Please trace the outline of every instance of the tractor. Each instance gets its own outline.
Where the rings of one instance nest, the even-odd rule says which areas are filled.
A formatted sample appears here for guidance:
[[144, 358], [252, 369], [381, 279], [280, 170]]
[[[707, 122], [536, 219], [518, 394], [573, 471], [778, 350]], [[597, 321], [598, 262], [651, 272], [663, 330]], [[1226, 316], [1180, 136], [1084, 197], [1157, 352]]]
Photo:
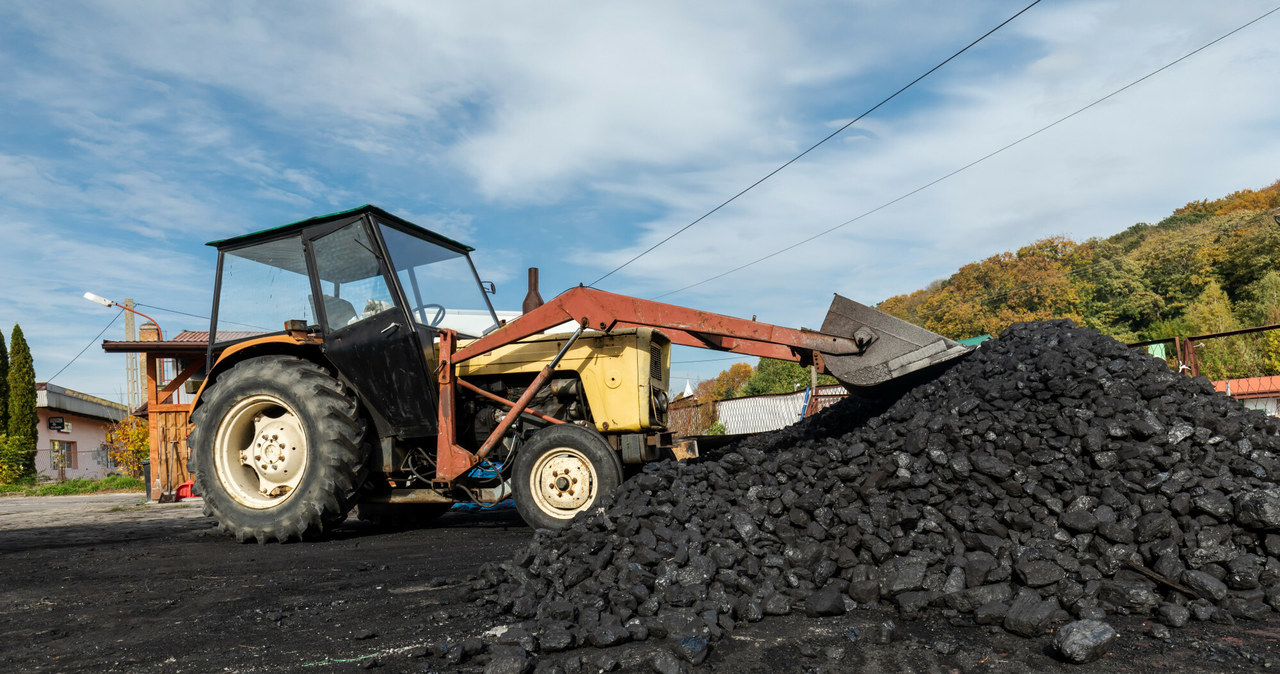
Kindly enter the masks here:
[[912, 373], [935, 370], [967, 352], [962, 345], [837, 295], [821, 330], [792, 329], [578, 286], [544, 303], [527, 301], [524, 314], [499, 316], [488, 297], [497, 289], [481, 279], [469, 255], [474, 249], [371, 205], [209, 243], [218, 251], [207, 359], [192, 409], [189, 464], [207, 515], [240, 541], [289, 541], [319, 537], [343, 521], [354, 507], [361, 518], [391, 526], [423, 525], [458, 503], [492, 504], [511, 497], [521, 517], [533, 527], [556, 529], [610, 497], [628, 473], [647, 461], [696, 459], [697, 443], [674, 437], [667, 428], [672, 344], [797, 361], [833, 374], [854, 392], [890, 386]]

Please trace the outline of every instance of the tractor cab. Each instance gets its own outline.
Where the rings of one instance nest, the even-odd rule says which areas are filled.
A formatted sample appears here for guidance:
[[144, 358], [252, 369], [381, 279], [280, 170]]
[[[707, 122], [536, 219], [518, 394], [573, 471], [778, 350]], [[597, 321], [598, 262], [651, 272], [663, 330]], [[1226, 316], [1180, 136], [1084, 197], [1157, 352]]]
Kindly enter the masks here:
[[450, 328], [463, 337], [480, 337], [498, 326], [498, 319], [468, 254], [474, 249], [397, 217], [371, 205], [211, 243], [219, 250], [210, 335], [209, 363], [227, 350], [262, 344], [264, 337], [305, 333], [367, 407], [381, 436], [422, 437], [434, 434], [438, 401], [431, 374], [435, 365], [433, 345], [441, 328]]

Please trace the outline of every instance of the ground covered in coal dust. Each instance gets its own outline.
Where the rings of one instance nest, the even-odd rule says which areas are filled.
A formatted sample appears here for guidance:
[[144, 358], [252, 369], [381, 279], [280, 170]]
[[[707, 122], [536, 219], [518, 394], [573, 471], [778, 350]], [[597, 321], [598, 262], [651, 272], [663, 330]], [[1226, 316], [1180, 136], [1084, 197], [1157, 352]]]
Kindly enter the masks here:
[[[457, 665], [433, 654], [441, 645], [478, 637], [511, 621], [477, 605], [466, 589], [481, 562], [510, 557], [531, 540], [533, 534], [509, 513], [445, 517], [436, 528], [388, 534], [353, 522], [328, 541], [295, 545], [243, 546], [212, 532], [197, 503], [140, 504], [138, 496], [115, 496], [88, 502], [83, 497], [0, 498], [0, 656], [9, 672], [69, 672], [354, 671], [370, 667], [386, 672], [481, 671], [489, 664], [483, 654]], [[1020, 672], [1025, 671], [1250, 671], [1280, 664], [1280, 621], [1231, 626], [1200, 622], [1164, 639], [1151, 636], [1153, 622], [1135, 617], [1117, 623], [1122, 636], [1103, 659], [1088, 665], [1064, 665], [1048, 653], [1049, 636], [1025, 640], [998, 629], [942, 619], [902, 621], [892, 609], [877, 607], [828, 618], [774, 617], [741, 627], [714, 647], [700, 669], [725, 672], [912, 671]], [[537, 658], [570, 671], [651, 671], [654, 655], [675, 645], [662, 639], [605, 648], [584, 647]], [[885, 620], [898, 624], [893, 643], [883, 644]]]
[[1280, 666], [1280, 494], [1280, 426], [1152, 359], [1089, 331], [1056, 322], [1016, 326], [932, 381], [874, 403], [851, 401], [784, 431], [735, 445], [693, 464], [656, 464], [625, 483], [614, 501], [556, 534], [529, 531], [512, 512], [450, 513], [431, 528], [393, 533], [352, 521], [325, 541], [288, 545], [242, 545], [214, 532], [196, 504], [140, 504], [132, 496], [0, 498], [0, 654], [11, 671], [320, 671], [341, 670], [521, 672], [678, 671], [790, 672], [885, 671], [1251, 671]]

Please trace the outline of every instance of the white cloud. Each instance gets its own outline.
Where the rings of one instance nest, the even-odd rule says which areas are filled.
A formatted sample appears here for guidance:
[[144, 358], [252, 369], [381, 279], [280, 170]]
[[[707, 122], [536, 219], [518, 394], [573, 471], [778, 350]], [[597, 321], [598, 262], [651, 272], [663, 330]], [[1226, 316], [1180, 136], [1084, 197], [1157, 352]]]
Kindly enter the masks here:
[[[0, 280], [15, 300], [0, 300], [0, 325], [19, 314], [60, 358], [110, 318], [77, 306], [80, 285], [98, 284], [105, 294], [158, 294], [157, 304], [203, 314], [213, 257], [199, 242], [372, 201], [475, 246], [482, 275], [502, 282], [503, 297], [523, 297], [523, 266], [543, 266], [543, 293], [600, 275], [696, 218], [1021, 7], [1023, 2], [913, 4], [872, 2], [579, 4], [566, 2], [431, 4], [386, 1], [357, 3], [85, 2], [50, 13], [43, 2], [9, 3], [0, 13], [0, 82], [9, 97], [0, 138], [0, 215], [25, 242], [0, 251]], [[832, 290], [867, 302], [913, 290], [967, 262], [1056, 233], [1080, 239], [1160, 218], [1186, 201], [1270, 183], [1278, 174], [1276, 16], [1001, 156], [796, 250], [669, 300], [785, 324], [817, 325]], [[654, 297], [827, 229], [944, 174], [1175, 58], [1269, 7], [1260, 3], [1086, 2], [1043, 3], [903, 96], [711, 218], [609, 279], [606, 289]], [[40, 306], [58, 309], [57, 318], [32, 318]]]
[[[806, 298], [836, 290], [867, 302], [918, 288], [968, 262], [1057, 233], [1078, 239], [1109, 235], [1139, 220], [1155, 221], [1188, 200], [1271, 183], [1280, 142], [1274, 111], [1280, 108], [1280, 91], [1268, 83], [1280, 52], [1261, 24], [1071, 120], [952, 179], [793, 252], [668, 299], [697, 305], [708, 302], [746, 315], [755, 306], [794, 307], [781, 313], [788, 322], [802, 321], [818, 302]], [[1024, 66], [945, 79], [937, 89], [941, 102], [891, 119], [877, 119], [875, 137], [823, 149], [607, 281], [605, 286], [651, 295], [705, 278], [828, 228], [924, 184], [1034, 130], [1203, 44], [1258, 11], [1242, 6], [1224, 17], [1221, 8], [1183, 7], [1152, 22], [1150, 5], [1111, 4], [1061, 8], [1058, 16], [1041, 16], [1021, 33], [1040, 39], [1041, 56]], [[639, 189], [668, 206], [666, 215], [647, 224], [640, 240], [610, 255], [582, 249], [576, 261], [606, 271], [663, 238], [747, 183], [739, 166], [692, 176], [659, 176]], [[759, 177], [773, 167], [762, 162], [746, 173]], [[1151, 28], [1135, 35], [1134, 24]]]

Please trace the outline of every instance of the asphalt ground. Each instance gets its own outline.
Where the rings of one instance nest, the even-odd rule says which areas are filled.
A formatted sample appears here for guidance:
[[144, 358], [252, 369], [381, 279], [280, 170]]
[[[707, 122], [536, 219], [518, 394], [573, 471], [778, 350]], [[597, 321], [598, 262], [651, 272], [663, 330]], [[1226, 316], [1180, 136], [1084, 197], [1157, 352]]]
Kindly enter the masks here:
[[[329, 672], [373, 668], [387, 672], [483, 671], [483, 656], [456, 665], [430, 654], [436, 645], [478, 636], [508, 623], [470, 595], [469, 579], [483, 562], [505, 560], [531, 540], [531, 532], [514, 512], [450, 513], [429, 528], [394, 533], [351, 521], [324, 541], [284, 545], [244, 545], [215, 532], [197, 500], [164, 505], [144, 502], [140, 493], [57, 497], [0, 497], [0, 661], [7, 672]], [[732, 672], [834, 672], [855, 671], [946, 672], [1207, 672], [1280, 670], [1280, 622], [1194, 623], [1162, 640], [1151, 635], [1152, 624], [1138, 616], [1112, 620], [1122, 636], [1105, 658], [1084, 666], [1065, 665], [1052, 658], [1048, 636], [1032, 640], [938, 616], [903, 623], [891, 609], [868, 609], [833, 618], [810, 619], [798, 614], [742, 626], [714, 646], [701, 670]], [[654, 639], [606, 649], [584, 648], [539, 657], [539, 667], [570, 672], [649, 671], [654, 654], [673, 645]], [[888, 645], [875, 642], [885, 620], [899, 622], [901, 636]]]

